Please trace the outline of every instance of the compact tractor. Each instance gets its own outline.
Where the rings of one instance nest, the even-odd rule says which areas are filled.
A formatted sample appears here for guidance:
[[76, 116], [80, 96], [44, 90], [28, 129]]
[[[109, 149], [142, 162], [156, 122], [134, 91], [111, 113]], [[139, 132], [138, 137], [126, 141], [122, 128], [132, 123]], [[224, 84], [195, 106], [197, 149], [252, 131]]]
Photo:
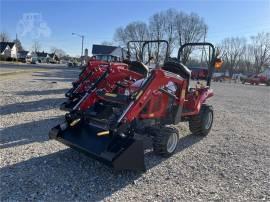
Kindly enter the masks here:
[[[112, 167], [117, 170], [129, 169], [134, 170], [145, 170], [144, 157], [143, 135], [149, 135], [152, 139], [154, 152], [159, 155], [166, 157], [171, 156], [176, 150], [179, 138], [179, 132], [175, 125], [182, 121], [187, 121], [191, 132], [196, 135], [206, 136], [209, 132], [212, 126], [213, 120], [213, 110], [212, 106], [206, 104], [206, 100], [213, 96], [213, 91], [210, 87], [212, 74], [214, 67], [220, 68], [222, 61], [218, 59], [214, 46], [210, 43], [187, 43], [180, 47], [177, 58], [167, 58], [162, 66], [152, 69], [145, 78], [140, 79], [131, 84], [126, 86], [120, 91], [114, 91], [110, 92], [105, 88], [96, 86], [94, 95], [95, 101], [89, 104], [85, 103], [86, 108], [79, 107], [67, 114], [65, 122], [52, 128], [49, 134], [49, 138], [57, 140], [73, 148], [83, 152], [96, 159]], [[209, 46], [209, 54], [210, 58], [206, 85], [197, 85], [193, 88], [190, 87], [191, 70], [180, 62], [182, 53], [185, 48], [193, 48], [193, 46]], [[102, 75], [98, 80], [106, 80], [106, 77]]]
[[[86, 68], [79, 74], [79, 79], [72, 83], [73, 87], [65, 94], [68, 100], [61, 104], [60, 108], [61, 110], [70, 111], [78, 109], [78, 108], [82, 102], [88, 100], [88, 102], [81, 108], [84, 110], [92, 105], [91, 103], [96, 101], [97, 98], [94, 92], [97, 89], [103, 89], [107, 92], [115, 92], [122, 89], [122, 90], [126, 88], [130, 85], [137, 80], [145, 77], [148, 75], [149, 69], [143, 62], [139, 61], [134, 61], [126, 60], [121, 63], [117, 62], [109, 63], [104, 61], [96, 60], [90, 60]], [[127, 43], [128, 51], [128, 55], [130, 55], [130, 43], [142, 43], [142, 51], [150, 44], [157, 43], [166, 45], [166, 49], [165, 58], [168, 54], [168, 42], [163, 40], [153, 40], [151, 41], [130, 41]], [[147, 64], [150, 62], [151, 58], [150, 56], [146, 63]], [[130, 58], [130, 56], [127, 57]]]

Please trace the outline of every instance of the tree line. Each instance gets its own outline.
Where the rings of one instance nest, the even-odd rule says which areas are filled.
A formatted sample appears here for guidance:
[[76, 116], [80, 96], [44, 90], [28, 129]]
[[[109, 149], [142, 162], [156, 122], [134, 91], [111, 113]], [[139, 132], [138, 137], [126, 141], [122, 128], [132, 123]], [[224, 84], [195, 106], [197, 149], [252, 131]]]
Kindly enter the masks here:
[[[126, 46], [127, 42], [133, 40], [158, 40], [163, 39], [169, 41], [169, 56], [173, 53], [174, 49], [179, 47], [185, 43], [206, 41], [208, 30], [208, 26], [202, 17], [194, 13], [188, 14], [184, 12], [173, 9], [169, 9], [167, 10], [156, 13], [150, 17], [148, 22], [139, 22], [141, 21], [132, 22], [125, 26], [117, 28], [114, 35], [114, 41], [121, 46]], [[217, 46], [224, 61], [222, 71], [228, 70], [231, 75], [236, 72], [249, 73], [255, 72], [258, 73], [265, 67], [270, 65], [270, 33], [261, 32], [254, 36], [252, 36], [248, 39], [236, 37], [224, 38]], [[185, 48], [182, 55], [182, 62], [185, 64], [190, 62], [194, 63], [194, 58], [192, 61], [191, 56], [192, 48]], [[162, 49], [159, 44], [151, 47], [152, 53], [157, 62], [159, 61]], [[142, 45], [141, 43], [134, 43], [135, 54], [140, 56], [142, 55], [141, 51]], [[200, 64], [198, 60], [196, 64]]]
[[[167, 9], [169, 10], [158, 12], [151, 16], [148, 23], [142, 22], [131, 22], [126, 26], [117, 28], [115, 32], [114, 38], [115, 42], [124, 47], [128, 41], [135, 40], [159, 40], [163, 39], [168, 41], [169, 47], [168, 54], [171, 55], [175, 48], [179, 47], [185, 43], [202, 41], [206, 36], [208, 29], [208, 27], [202, 18], [195, 13], [187, 14], [183, 12], [179, 12], [173, 9]], [[151, 47], [156, 60], [159, 61], [160, 56], [161, 48], [159, 44]], [[182, 62], [186, 63], [188, 59], [192, 49], [188, 48], [184, 50], [183, 55]], [[134, 44], [137, 55], [141, 55], [141, 53], [142, 43]]]
[[[168, 9], [154, 14], [150, 17], [148, 22], [134, 21], [125, 26], [117, 28], [114, 34], [114, 42], [118, 45], [125, 47], [128, 41], [135, 40], [158, 40], [163, 39], [168, 41], [169, 45], [168, 55], [170, 55], [183, 44], [193, 42], [201, 42], [207, 40], [208, 26], [202, 17], [193, 12], [189, 14], [182, 11], [178, 11], [174, 9]], [[228, 70], [230, 74], [237, 72], [247, 73], [260, 72], [265, 67], [270, 66], [270, 32], [263, 32], [249, 38], [234, 37], [226, 38], [216, 45], [217, 46], [224, 61], [222, 71]], [[155, 59], [157, 64], [164, 58], [164, 47], [160, 44], [155, 44], [148, 47], [148, 51]], [[181, 60], [185, 64], [196, 64], [194, 65], [205, 64], [191, 57], [192, 49], [189, 47], [184, 49]], [[133, 46], [134, 52], [138, 59], [142, 59], [142, 43], [134, 43]], [[32, 49], [34, 51], [41, 51], [41, 45], [38, 41], [34, 41]], [[51, 47], [51, 51], [57, 53], [61, 56], [66, 54], [63, 50], [55, 47]], [[0, 35], [0, 41], [9, 41], [9, 36], [3, 32]], [[21, 50], [23, 48], [18, 38], [15, 42]], [[114, 44], [111, 42], [104, 42], [104, 44], [110, 45]]]
[[248, 40], [245, 38], [234, 37], [223, 39], [218, 46], [221, 51], [221, 55], [224, 61], [224, 69], [228, 70], [230, 74], [235, 72], [248, 73], [258, 73], [262, 71], [266, 67], [270, 67], [270, 33], [263, 32], [258, 34], [255, 36], [251, 36]]

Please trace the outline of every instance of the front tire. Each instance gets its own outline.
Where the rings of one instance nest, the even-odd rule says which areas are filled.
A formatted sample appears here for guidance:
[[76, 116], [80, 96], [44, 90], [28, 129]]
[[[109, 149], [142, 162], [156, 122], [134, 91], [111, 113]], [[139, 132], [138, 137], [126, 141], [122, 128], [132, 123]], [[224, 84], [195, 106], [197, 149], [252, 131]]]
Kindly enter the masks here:
[[196, 135], [205, 136], [210, 132], [213, 122], [214, 115], [212, 106], [206, 105], [202, 105], [200, 112], [198, 115], [192, 117], [189, 121], [189, 128], [192, 133]]
[[179, 132], [175, 127], [169, 126], [171, 127], [168, 126], [164, 127], [163, 127], [155, 133], [155, 135], [153, 139], [153, 148], [155, 153], [164, 157], [168, 157], [172, 155], [175, 151], [176, 150], [179, 138]]

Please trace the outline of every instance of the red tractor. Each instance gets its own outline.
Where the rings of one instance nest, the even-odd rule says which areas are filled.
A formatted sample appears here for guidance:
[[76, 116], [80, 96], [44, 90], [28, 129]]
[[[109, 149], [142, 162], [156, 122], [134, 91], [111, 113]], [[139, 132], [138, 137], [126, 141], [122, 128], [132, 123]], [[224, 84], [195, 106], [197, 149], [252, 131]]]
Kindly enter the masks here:
[[[148, 135], [152, 137], [153, 143], [153, 149], [156, 154], [167, 157], [171, 155], [175, 152], [179, 138], [179, 132], [175, 126], [181, 121], [188, 121], [191, 132], [197, 135], [206, 136], [211, 129], [213, 121], [213, 110], [212, 106], [206, 104], [206, 100], [213, 96], [213, 91], [210, 87], [212, 74], [214, 67], [220, 67], [221, 60], [217, 59], [214, 46], [210, 43], [188, 43], [180, 47], [177, 59], [168, 59], [161, 67], [153, 69], [146, 78], [140, 80], [125, 88], [125, 93], [113, 92], [108, 93], [107, 91], [101, 88], [97, 89], [96, 95], [99, 99], [86, 110], [76, 110], [66, 115], [66, 121], [51, 129], [49, 136], [50, 139], [55, 139], [113, 167], [118, 170], [126, 169], [139, 170], [145, 170], [143, 142], [139, 135]], [[183, 49], [189, 46], [209, 46], [212, 50], [211, 59], [208, 70], [207, 83], [205, 86], [201, 85], [194, 88], [190, 88], [191, 71], [184, 65], [180, 62]]]
[[[147, 76], [149, 69], [145, 64], [140, 61], [130, 61], [126, 60], [125, 63], [110, 63], [102, 61], [90, 60], [87, 67], [85, 68], [79, 76], [79, 79], [73, 83], [73, 87], [65, 94], [68, 100], [61, 104], [60, 109], [68, 111], [79, 109], [85, 110], [98, 100], [97, 96], [95, 94], [96, 89], [103, 89], [107, 92], [115, 92], [122, 89], [122, 90], [130, 85], [137, 80]], [[163, 40], [155, 41], [151, 41], [129, 41], [127, 45], [128, 49], [128, 53], [130, 53], [130, 44], [135, 42], [139, 43], [143, 43], [142, 48], [142, 52], [146, 46], [152, 43], [166, 43], [166, 57], [168, 54], [168, 42]], [[145, 62], [148, 63], [149, 61]]]

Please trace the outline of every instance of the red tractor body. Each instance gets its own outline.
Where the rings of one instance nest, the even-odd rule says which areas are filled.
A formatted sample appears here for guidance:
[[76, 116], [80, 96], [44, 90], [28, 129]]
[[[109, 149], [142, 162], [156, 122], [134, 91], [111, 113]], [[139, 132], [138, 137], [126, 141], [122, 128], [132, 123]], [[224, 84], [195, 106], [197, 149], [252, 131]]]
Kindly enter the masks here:
[[208, 70], [204, 68], [191, 68], [191, 78], [197, 80], [199, 79], [202, 80], [200, 79], [205, 80], [207, 78], [208, 74]]
[[[209, 43], [189, 43], [180, 47], [177, 59], [171, 59], [167, 58], [165, 62], [161, 67], [154, 69], [143, 79], [142, 74], [138, 75], [129, 69], [120, 65], [115, 64], [110, 66], [106, 70], [79, 101], [70, 113], [66, 114], [66, 121], [51, 129], [49, 136], [51, 139], [55, 139], [113, 167], [118, 170], [126, 169], [139, 170], [145, 170], [143, 143], [142, 139], [135, 136], [136, 134], [152, 136], [154, 152], [162, 156], [170, 156], [175, 152], [179, 137], [179, 131], [173, 126], [182, 121], [188, 121], [191, 132], [196, 135], [206, 136], [211, 129], [213, 121], [213, 110], [211, 106], [205, 104], [206, 100], [214, 94], [210, 87], [212, 74], [216, 59], [215, 49], [213, 45]], [[209, 46], [212, 50], [212, 58], [209, 65], [206, 85], [198, 85], [194, 88], [190, 87], [191, 72], [186, 66], [181, 63], [181, 52], [188, 46]], [[159, 41], [153, 41], [159, 43], [164, 42], [168, 45], [167, 41]], [[149, 43], [145, 41], [143, 48]], [[140, 63], [136, 63], [136, 67], [140, 67]], [[121, 84], [117, 82], [121, 80]]]

